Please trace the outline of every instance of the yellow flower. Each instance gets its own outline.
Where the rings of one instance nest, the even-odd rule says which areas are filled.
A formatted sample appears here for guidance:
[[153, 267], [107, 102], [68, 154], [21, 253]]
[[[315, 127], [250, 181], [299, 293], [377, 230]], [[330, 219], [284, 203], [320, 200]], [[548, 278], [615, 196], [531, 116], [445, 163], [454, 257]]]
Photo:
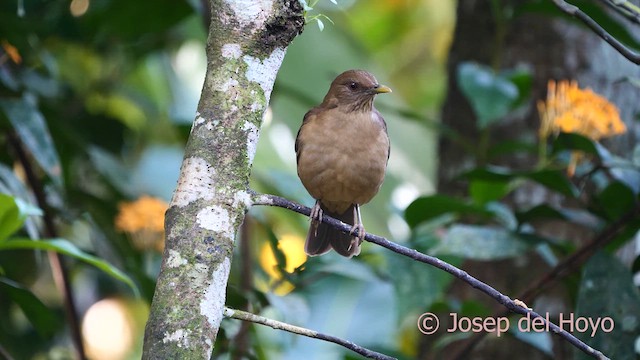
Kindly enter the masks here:
[[[260, 253], [260, 263], [265, 272], [271, 277], [271, 282], [269, 287], [277, 294], [284, 295], [293, 290], [294, 286], [290, 282], [283, 278], [283, 274], [277, 268], [277, 261], [269, 243], [265, 243], [262, 247]], [[283, 271], [291, 273], [306, 262], [307, 257], [304, 251], [304, 239], [293, 235], [285, 235], [280, 238], [279, 243], [279, 247], [286, 258], [286, 265]]]
[[562, 80], [558, 84], [551, 79], [548, 84], [547, 101], [538, 101], [538, 108], [541, 119], [540, 135], [542, 139], [546, 139], [551, 133], [566, 132], [576, 133], [597, 141], [602, 138], [621, 134], [625, 132], [626, 128], [620, 117], [619, 112], [616, 106], [603, 97], [595, 93], [590, 89], [580, 89], [575, 81]]
[[[621, 134], [626, 132], [626, 128], [620, 117], [619, 112], [616, 106], [603, 97], [595, 93], [590, 89], [580, 89], [576, 81], [562, 80], [557, 83], [551, 79], [548, 83], [547, 101], [538, 101], [537, 105], [541, 122], [539, 133], [541, 141], [541, 150], [546, 147], [545, 140], [552, 134], [556, 134], [560, 132], [575, 133], [597, 141], [603, 138]], [[568, 172], [570, 176], [574, 174], [577, 164], [581, 157], [580, 153], [574, 152], [571, 157]], [[540, 154], [544, 154], [544, 149]]]
[[[6, 54], [15, 64], [19, 64], [22, 62], [22, 58], [17, 48], [10, 43], [6, 40], [2, 40], [1, 43], [0, 43]], [[0, 64], [1, 64], [5, 61], [4, 56], [0, 57]]]
[[115, 226], [117, 230], [128, 233], [131, 237], [135, 246], [141, 250], [152, 249], [162, 251], [164, 244], [164, 215], [168, 207], [167, 203], [160, 199], [148, 196], [141, 196], [138, 200], [131, 202], [121, 202], [119, 205], [119, 212], [115, 220]]

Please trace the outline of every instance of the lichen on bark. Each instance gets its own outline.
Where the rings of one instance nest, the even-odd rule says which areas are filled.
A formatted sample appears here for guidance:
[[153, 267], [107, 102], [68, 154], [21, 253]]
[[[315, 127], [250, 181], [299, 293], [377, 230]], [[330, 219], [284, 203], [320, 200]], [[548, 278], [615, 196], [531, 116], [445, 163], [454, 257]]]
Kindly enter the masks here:
[[231, 264], [235, 234], [241, 224], [250, 201], [248, 195], [248, 181], [263, 114], [266, 109], [275, 78], [289, 43], [302, 29], [304, 22], [302, 8], [298, 0], [210, 0], [211, 20], [207, 45], [207, 72], [198, 108], [185, 151], [180, 177], [165, 219], [166, 239], [163, 261], [145, 333], [143, 359], [209, 359], [212, 353], [224, 308], [227, 281]]

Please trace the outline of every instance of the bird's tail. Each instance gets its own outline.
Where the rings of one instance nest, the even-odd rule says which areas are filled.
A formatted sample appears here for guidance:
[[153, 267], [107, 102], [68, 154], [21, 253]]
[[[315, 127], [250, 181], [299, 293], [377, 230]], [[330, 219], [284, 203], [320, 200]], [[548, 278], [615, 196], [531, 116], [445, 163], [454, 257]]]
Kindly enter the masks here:
[[[329, 225], [312, 219], [305, 245], [305, 252], [310, 256], [321, 255], [333, 249], [341, 255], [349, 258], [360, 253], [360, 243], [354, 239], [351, 235], [344, 233]], [[340, 214], [328, 211], [322, 204], [323, 216], [330, 216], [352, 226], [355, 222], [354, 215], [354, 205], [351, 205], [344, 213]]]

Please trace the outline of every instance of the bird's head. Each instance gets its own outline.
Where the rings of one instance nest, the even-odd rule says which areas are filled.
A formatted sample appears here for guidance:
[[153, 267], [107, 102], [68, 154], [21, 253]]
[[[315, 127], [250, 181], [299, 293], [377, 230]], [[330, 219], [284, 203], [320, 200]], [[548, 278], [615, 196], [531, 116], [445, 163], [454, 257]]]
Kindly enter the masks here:
[[392, 91], [389, 87], [379, 84], [374, 76], [369, 72], [362, 70], [348, 70], [339, 75], [332, 83], [330, 88], [323, 102], [335, 103], [339, 106], [344, 106], [347, 111], [371, 111], [375, 95], [383, 93], [388, 93]]

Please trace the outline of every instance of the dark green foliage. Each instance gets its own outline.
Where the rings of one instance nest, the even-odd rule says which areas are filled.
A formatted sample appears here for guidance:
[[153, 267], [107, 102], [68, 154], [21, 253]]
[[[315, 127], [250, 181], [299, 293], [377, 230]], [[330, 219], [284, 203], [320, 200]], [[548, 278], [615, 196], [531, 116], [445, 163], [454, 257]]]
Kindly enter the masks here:
[[[633, 280], [628, 268], [622, 264], [614, 257], [605, 253], [597, 253], [585, 266], [583, 270], [575, 316], [575, 325], [584, 326], [583, 322], [578, 322], [577, 317], [591, 318], [593, 322], [589, 329], [597, 329], [593, 331], [576, 331], [581, 339], [593, 347], [599, 349], [613, 359], [637, 359], [637, 354], [634, 347], [640, 327], [640, 293], [637, 287], [633, 285]], [[602, 320], [608, 317], [610, 321], [604, 320], [599, 328], [593, 326], [598, 318]], [[585, 354], [576, 353], [576, 359], [589, 359]]]

